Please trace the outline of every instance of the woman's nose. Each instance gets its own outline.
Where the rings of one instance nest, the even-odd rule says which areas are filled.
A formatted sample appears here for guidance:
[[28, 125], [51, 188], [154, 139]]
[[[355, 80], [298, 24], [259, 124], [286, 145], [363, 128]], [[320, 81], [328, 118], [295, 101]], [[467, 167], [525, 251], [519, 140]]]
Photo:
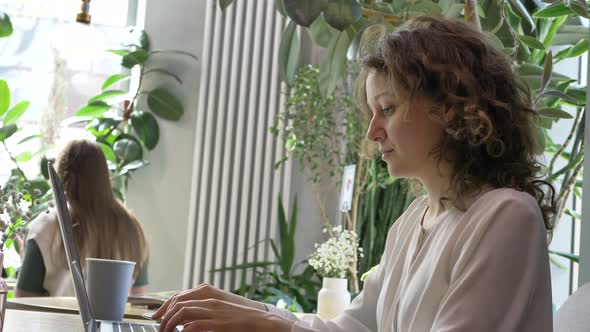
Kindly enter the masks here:
[[369, 127], [366, 134], [367, 139], [372, 140], [370, 141], [378, 142], [384, 139], [385, 137], [385, 131], [382, 125], [381, 126], [381, 122], [377, 117], [373, 117], [369, 125]]

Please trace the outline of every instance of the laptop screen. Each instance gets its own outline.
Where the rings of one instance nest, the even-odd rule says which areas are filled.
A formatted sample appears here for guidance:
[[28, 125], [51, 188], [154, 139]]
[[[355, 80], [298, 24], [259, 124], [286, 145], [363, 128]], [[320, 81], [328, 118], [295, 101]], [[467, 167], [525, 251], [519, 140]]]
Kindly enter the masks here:
[[62, 181], [59, 178], [51, 162], [48, 162], [48, 169], [51, 181], [58, 214], [58, 218], [62, 237], [71, 274], [73, 279], [74, 289], [78, 302], [82, 319], [87, 331], [92, 321], [92, 316], [81, 268], [79, 255], [73, 232], [72, 222], [70, 217]]

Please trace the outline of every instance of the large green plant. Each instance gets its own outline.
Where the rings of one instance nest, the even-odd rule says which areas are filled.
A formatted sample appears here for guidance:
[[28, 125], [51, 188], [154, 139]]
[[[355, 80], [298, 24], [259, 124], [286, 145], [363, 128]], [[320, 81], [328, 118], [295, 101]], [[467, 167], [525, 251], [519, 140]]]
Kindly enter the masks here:
[[296, 248], [295, 235], [297, 223], [297, 198], [295, 197], [290, 218], [288, 220], [279, 194], [278, 213], [279, 237], [280, 241], [278, 245], [273, 239], [269, 240], [276, 260], [268, 262], [249, 262], [230, 267], [225, 267], [213, 270], [211, 272], [222, 272], [251, 269], [254, 274], [254, 279], [253, 283], [243, 282], [241, 286], [232, 292], [251, 299], [275, 305], [281, 300], [292, 312], [304, 312], [308, 313], [315, 312], [317, 305], [317, 294], [321, 287], [320, 279], [315, 270], [304, 261], [305, 269], [299, 273], [295, 271], [297, 266], [294, 262]]
[[[186, 56], [198, 60], [195, 56], [187, 52], [172, 50], [150, 50], [149, 38], [145, 31], [130, 30], [131, 42], [120, 48], [107, 51], [121, 57], [121, 64], [128, 72], [113, 74], [106, 79], [99, 94], [93, 97], [76, 113], [76, 117], [72, 122], [80, 121], [87, 122], [86, 129], [96, 138], [109, 162], [112, 173], [113, 189], [120, 199], [124, 200], [128, 181], [130, 174], [148, 163], [144, 158], [144, 150], [151, 151], [158, 145], [160, 131], [157, 118], [169, 121], [177, 121], [182, 117], [184, 110], [183, 106], [170, 89], [163, 87], [158, 87], [148, 90], [142, 85], [146, 76], [157, 75], [169, 77], [175, 80], [179, 84], [183, 84], [179, 76], [165, 67], [157, 67], [153, 65], [151, 60], [155, 57], [167, 54], [176, 54]], [[135, 91], [113, 88], [119, 83], [130, 80], [132, 76], [130, 71], [138, 67], [138, 76], [139, 82]], [[140, 98], [145, 98], [145, 103], [139, 103]]]

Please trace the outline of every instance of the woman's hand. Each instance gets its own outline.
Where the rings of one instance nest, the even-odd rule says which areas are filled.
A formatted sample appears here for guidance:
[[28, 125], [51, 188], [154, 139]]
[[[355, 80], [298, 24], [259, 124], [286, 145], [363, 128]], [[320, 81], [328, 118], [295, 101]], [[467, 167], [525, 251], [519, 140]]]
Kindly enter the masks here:
[[208, 331], [219, 332], [249, 331], [266, 332], [290, 332], [294, 323], [295, 322], [268, 312], [245, 306], [216, 299], [207, 299], [205, 300], [192, 300], [181, 302], [177, 302], [166, 311], [161, 322], [159, 332], [173, 332], [176, 326], [181, 325], [185, 326], [183, 332], [204, 332]]
[[194, 288], [181, 292], [167, 300], [151, 317], [155, 320], [162, 318], [165, 313], [177, 303], [193, 300], [200, 300], [215, 299], [243, 306], [265, 311], [267, 310], [264, 304], [256, 301], [251, 300], [206, 284], [202, 284]]

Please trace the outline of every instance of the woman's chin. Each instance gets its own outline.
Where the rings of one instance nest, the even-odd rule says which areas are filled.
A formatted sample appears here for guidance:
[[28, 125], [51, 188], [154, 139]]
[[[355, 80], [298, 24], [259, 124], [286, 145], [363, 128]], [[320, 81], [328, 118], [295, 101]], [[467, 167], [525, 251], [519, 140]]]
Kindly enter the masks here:
[[390, 161], [388, 162], [387, 163], [387, 169], [390, 176], [398, 178], [406, 178], [410, 177], [410, 175], [408, 171], [400, 168], [398, 164], [397, 166], [396, 164]]

